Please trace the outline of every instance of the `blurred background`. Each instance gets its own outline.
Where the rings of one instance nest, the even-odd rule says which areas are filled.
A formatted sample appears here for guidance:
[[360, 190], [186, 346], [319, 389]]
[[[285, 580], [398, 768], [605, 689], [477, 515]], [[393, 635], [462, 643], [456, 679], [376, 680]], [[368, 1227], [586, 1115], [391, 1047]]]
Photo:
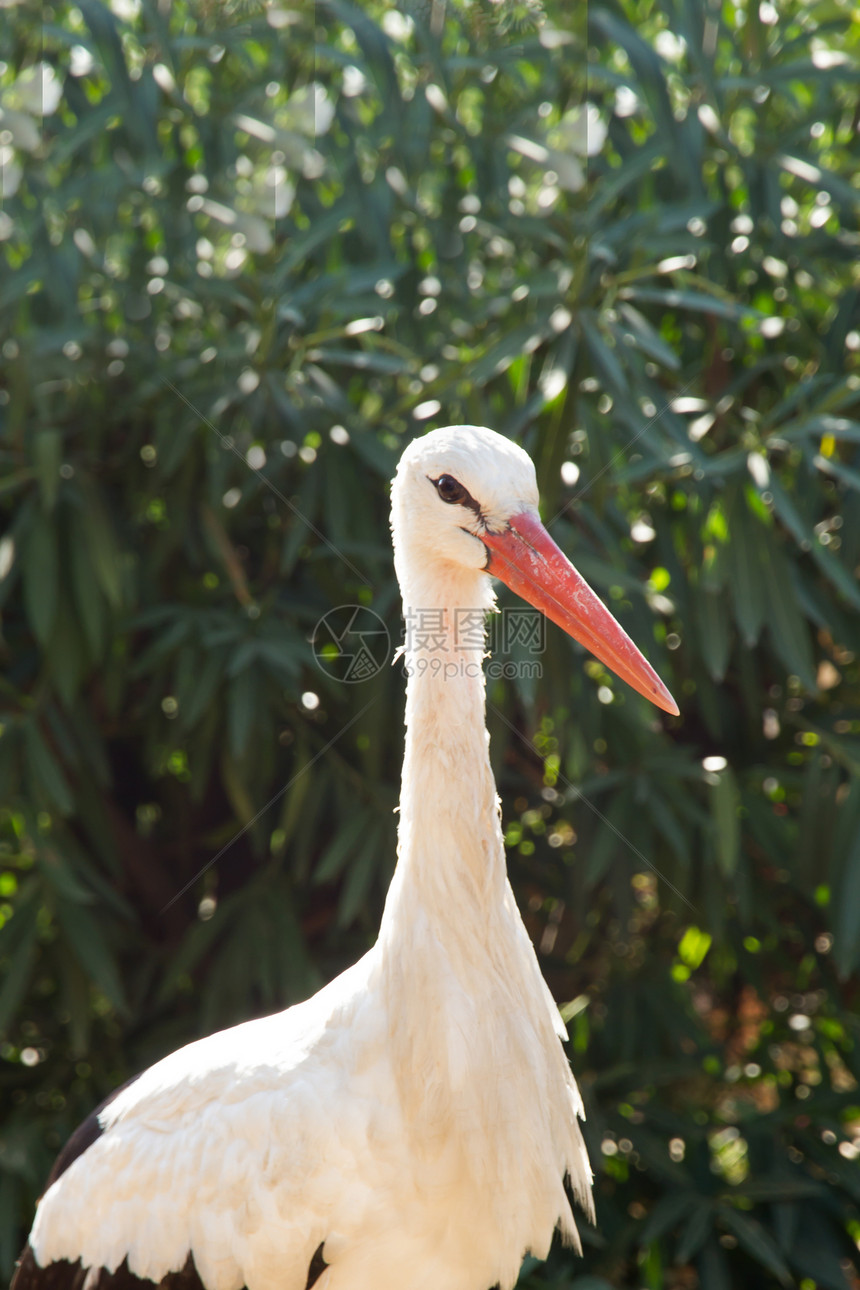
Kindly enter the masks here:
[[388, 482], [409, 438], [446, 422], [489, 424], [532, 453], [553, 534], [654, 663], [682, 706], [679, 719], [660, 715], [550, 626], [538, 664], [489, 681], [489, 717], [513, 886], [571, 1034], [570, 1055], [586, 1099], [598, 1218], [581, 1260], [563, 1250], [523, 1268], [523, 1287], [653, 1290], [842, 1290], [860, 1285], [860, 586], [859, 24], [850, 0], [593, 0], [403, 0], [403, 4], [237, 0], [81, 0], [32, 6], [4, 0], [0, 83], [0, 462], [0, 1265], [10, 1271], [56, 1149], [110, 1088], [186, 1040], [303, 998], [372, 944], [394, 861], [404, 678], [389, 665], [346, 685], [334, 641], [314, 654], [314, 624], [337, 606], [360, 605], [402, 635], [388, 530]]

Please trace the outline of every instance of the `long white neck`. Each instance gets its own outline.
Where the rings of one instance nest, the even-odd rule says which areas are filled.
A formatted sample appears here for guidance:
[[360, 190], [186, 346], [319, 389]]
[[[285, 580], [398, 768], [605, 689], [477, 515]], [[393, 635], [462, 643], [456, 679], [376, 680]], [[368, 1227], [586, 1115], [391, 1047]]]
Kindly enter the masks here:
[[385, 1055], [394, 1079], [409, 1158], [419, 1163], [426, 1193], [457, 1200], [470, 1215], [470, 1240], [481, 1230], [491, 1233], [496, 1282], [513, 1285], [525, 1249], [544, 1255], [557, 1222], [568, 1240], [578, 1240], [563, 1181], [568, 1174], [583, 1205], [590, 1206], [588, 1163], [576, 1118], [582, 1104], [558, 1038], [564, 1028], [543, 978], [507, 879], [498, 801], [489, 760], [485, 713], [483, 616], [495, 601], [473, 537], [458, 544], [447, 529], [434, 550], [437, 520], [427, 518], [407, 452], [391, 496], [396, 569], [406, 618], [407, 730], [401, 794], [398, 859], [375, 948], [370, 954], [368, 987], [383, 1003], [377, 1014], [385, 1028]]
[[416, 569], [408, 559], [399, 561], [406, 629], [404, 661], [407, 674], [406, 741], [402, 780], [397, 871], [387, 900], [381, 931], [382, 938], [409, 928], [417, 917], [431, 921], [438, 935], [447, 939], [489, 934], [493, 908], [502, 900], [506, 884], [504, 853], [495, 786], [489, 761], [482, 662], [485, 642], [484, 617], [493, 600], [488, 578], [483, 572], [430, 563], [426, 569]]

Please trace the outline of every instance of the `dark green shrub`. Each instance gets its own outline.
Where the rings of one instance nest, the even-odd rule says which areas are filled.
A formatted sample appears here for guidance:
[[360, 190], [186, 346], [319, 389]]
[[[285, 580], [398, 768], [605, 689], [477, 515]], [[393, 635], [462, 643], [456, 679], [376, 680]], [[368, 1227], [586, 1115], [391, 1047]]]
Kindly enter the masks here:
[[586, 1095], [599, 1218], [582, 1263], [563, 1251], [523, 1276], [529, 1286], [844, 1287], [857, 1272], [860, 1118], [857, 1002], [860, 939], [858, 356], [857, 26], [845, 5], [594, 4], [572, 24], [563, 2], [414, 6], [412, 23], [374, 3], [264, 10], [255, 4], [103, 7], [50, 5], [43, 26], [22, 6], [5, 9], [9, 49], [0, 77], [4, 161], [1, 448], [3, 455], [0, 957], [0, 1259], [11, 1265], [57, 1145], [110, 1087], [190, 1036], [293, 1002], [354, 959], [373, 937], [393, 863], [403, 681], [392, 668], [347, 687], [318, 668], [309, 639], [320, 616], [342, 603], [369, 606], [400, 634], [387, 530], [387, 483], [405, 438], [436, 423], [482, 422], [520, 439], [534, 456], [553, 533], [643, 646], [681, 703], [682, 718], [663, 720], [550, 629], [540, 677], [490, 683], [488, 711], [515, 884], [572, 1035], [571, 1055]]

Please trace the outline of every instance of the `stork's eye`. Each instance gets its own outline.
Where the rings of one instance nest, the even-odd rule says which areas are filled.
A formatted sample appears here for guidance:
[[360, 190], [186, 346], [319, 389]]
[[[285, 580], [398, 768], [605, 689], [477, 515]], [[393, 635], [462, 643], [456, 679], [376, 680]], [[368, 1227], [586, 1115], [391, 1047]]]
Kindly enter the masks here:
[[442, 500], [450, 504], [462, 504], [470, 498], [466, 489], [452, 476], [444, 474], [434, 481], [438, 493]]

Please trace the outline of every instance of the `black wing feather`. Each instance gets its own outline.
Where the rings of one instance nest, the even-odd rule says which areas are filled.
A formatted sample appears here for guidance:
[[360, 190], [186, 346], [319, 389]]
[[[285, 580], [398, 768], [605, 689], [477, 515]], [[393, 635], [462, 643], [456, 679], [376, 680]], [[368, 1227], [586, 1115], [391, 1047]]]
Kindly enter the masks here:
[[[88, 1269], [82, 1267], [80, 1260], [73, 1262], [58, 1260], [42, 1268], [36, 1262], [32, 1249], [28, 1244], [22, 1255], [9, 1290], [82, 1290], [87, 1280]], [[154, 1283], [150, 1280], [137, 1277], [128, 1270], [127, 1263], [123, 1262], [112, 1274], [103, 1268], [89, 1283], [86, 1290], [152, 1290]], [[194, 1264], [190, 1254], [182, 1271], [168, 1273], [159, 1284], [162, 1290], [206, 1290]]]
[[[9, 1290], [84, 1290], [85, 1283], [88, 1290], [152, 1290], [154, 1282], [136, 1276], [130, 1272], [125, 1261], [112, 1273], [103, 1268], [87, 1283], [88, 1271], [79, 1261], [58, 1260], [42, 1267], [36, 1261], [32, 1248], [29, 1243], [21, 1254]], [[46, 1191], [103, 1133], [98, 1115], [124, 1090], [140, 1076], [135, 1076], [116, 1089], [76, 1128], [57, 1156], [46, 1183]], [[182, 1270], [168, 1273], [158, 1284], [161, 1290], [206, 1290], [194, 1263], [193, 1257], [190, 1253]], [[313, 1255], [308, 1271], [306, 1290], [311, 1290], [327, 1266], [321, 1243]]]
[[[36, 1262], [32, 1249], [28, 1244], [22, 1255], [12, 1280], [10, 1290], [83, 1290], [87, 1277], [87, 1269], [82, 1267], [80, 1260], [73, 1263], [61, 1259], [42, 1268]], [[97, 1278], [90, 1281], [88, 1290], [152, 1290], [153, 1282], [130, 1273], [125, 1260], [113, 1274], [101, 1269]], [[190, 1254], [182, 1271], [168, 1273], [158, 1285], [161, 1290], [206, 1290], [194, 1264], [193, 1258]], [[322, 1242], [315, 1252], [309, 1267], [306, 1290], [311, 1290], [327, 1266], [323, 1256]]]
[[98, 1118], [102, 1111], [122, 1092], [138, 1079], [140, 1075], [135, 1075], [111, 1092], [74, 1131], [60, 1151], [54, 1163], [45, 1186], [46, 1191], [70, 1166], [78, 1158], [102, 1135], [103, 1130]]

